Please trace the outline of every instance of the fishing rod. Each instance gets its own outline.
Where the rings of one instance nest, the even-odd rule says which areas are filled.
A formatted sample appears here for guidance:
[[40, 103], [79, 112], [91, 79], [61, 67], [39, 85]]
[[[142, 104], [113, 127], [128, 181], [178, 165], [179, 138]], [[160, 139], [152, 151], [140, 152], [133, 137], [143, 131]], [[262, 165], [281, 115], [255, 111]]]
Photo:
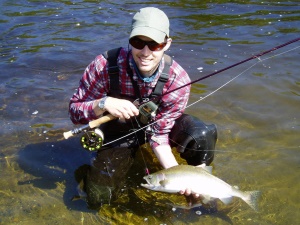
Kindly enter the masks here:
[[[81, 139], [82, 146], [86, 149], [91, 151], [99, 149], [103, 143], [103, 132], [98, 128], [102, 124], [118, 118], [110, 114], [106, 114], [108, 115], [103, 116], [98, 119], [91, 121], [87, 124], [81, 127], [63, 133], [65, 139], [66, 139], [82, 132], [85, 132]], [[227, 70], [237, 66], [253, 59], [259, 58], [264, 55], [279, 49], [288, 45], [296, 42], [300, 40], [300, 38], [295, 38], [297, 39], [292, 40], [268, 50], [261, 53], [255, 55], [239, 62], [217, 71], [209, 74], [179, 87], [171, 90], [164, 93], [160, 96], [153, 98], [154, 99], [162, 98], [165, 95], [175, 91], [192, 84], [213, 76]], [[136, 131], [142, 130], [155, 123], [153, 122], [137, 130]], [[132, 134], [131, 133], [116, 140], [115, 141], [128, 136]], [[95, 131], [91, 131], [87, 132], [85, 131], [95, 128]], [[147, 102], [143, 102], [143, 105], [147, 104]], [[105, 145], [112, 143], [112, 142], [104, 144]], [[152, 100], [147, 101], [150, 102]]]
[[[188, 108], [201, 101], [205, 99], [218, 91], [230, 83], [234, 80], [239, 77], [247, 71], [249, 70], [259, 63], [260, 63], [273, 57], [279, 56], [280, 55], [285, 54], [298, 48], [300, 48], [300, 46], [298, 46], [294, 48], [289, 50], [267, 58], [261, 59], [259, 61], [252, 65], [248, 68], [231, 79], [225, 83], [223, 84], [215, 90], [211, 92], [205, 96], [204, 97], [200, 97], [200, 99], [190, 104], [184, 108], [184, 109]], [[109, 145], [113, 143], [131, 135], [144, 129], [148, 128], [148, 127], [153, 125], [162, 119], [159, 119], [155, 121], [134, 131], [123, 136], [107, 143], [103, 144], [103, 146]], [[172, 141], [171, 138], [170, 140]], [[195, 151], [194, 148], [193, 150]]]
[[213, 76], [227, 70], [237, 66], [251, 60], [258, 58], [264, 55], [279, 49], [288, 45], [296, 42], [300, 40], [300, 38], [297, 38], [292, 40], [268, 50], [258, 54], [254, 55], [253, 56], [239, 62], [224, 68], [215, 72], [209, 74], [200, 78], [190, 82], [181, 86], [171, 90], [164, 93], [160, 96], [154, 98], [154, 100], [158, 100], [158, 98], [161, 98], [166, 95], [173, 92], [178, 90], [182, 88], [190, 85], [205, 79]]

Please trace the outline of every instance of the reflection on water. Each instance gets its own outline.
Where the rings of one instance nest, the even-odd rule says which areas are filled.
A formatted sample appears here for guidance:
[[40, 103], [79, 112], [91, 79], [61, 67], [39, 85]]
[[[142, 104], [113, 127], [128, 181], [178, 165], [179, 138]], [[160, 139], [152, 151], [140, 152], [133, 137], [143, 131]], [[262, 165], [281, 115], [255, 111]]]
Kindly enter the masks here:
[[193, 80], [226, 67], [261, 52], [299, 37], [299, 25], [300, 11], [298, 2], [258, 1], [166, 1], [154, 4], [143, 1], [128, 2], [112, 1], [11, 1], [5, 0], [0, 3], [1, 56], [0, 111], [1, 138], [0, 163], [1, 174], [0, 203], [0, 224], [94, 224], [129, 224], [183, 224], [299, 224], [299, 184], [300, 140], [299, 106], [300, 86], [298, 73], [299, 57], [299, 42], [264, 56], [261, 62], [248, 70], [257, 60], [251, 61], [193, 85], [190, 104], [215, 90], [238, 74], [242, 75], [210, 96], [188, 108], [186, 112], [218, 126], [219, 136], [214, 164], [214, 174], [229, 183], [246, 190], [258, 189], [262, 191], [259, 214], [254, 212], [237, 199], [227, 207], [216, 202], [216, 206], [198, 208], [191, 210], [175, 208], [174, 205], [185, 205], [185, 200], [183, 196], [152, 192], [140, 188], [145, 167], [143, 156], [151, 172], [160, 169], [151, 152], [144, 149], [142, 155], [139, 151], [122, 184], [121, 190], [113, 201], [102, 206], [99, 211], [87, 208], [85, 199], [71, 201], [78, 193], [75, 171], [83, 165], [90, 165], [94, 155], [81, 149], [78, 137], [63, 141], [62, 133], [72, 128], [67, 112], [68, 101], [77, 86], [80, 77], [85, 67], [96, 55], [116, 46], [126, 46], [131, 18], [136, 10], [147, 5], [158, 6], [170, 16], [173, 41], [169, 54], [187, 70]]

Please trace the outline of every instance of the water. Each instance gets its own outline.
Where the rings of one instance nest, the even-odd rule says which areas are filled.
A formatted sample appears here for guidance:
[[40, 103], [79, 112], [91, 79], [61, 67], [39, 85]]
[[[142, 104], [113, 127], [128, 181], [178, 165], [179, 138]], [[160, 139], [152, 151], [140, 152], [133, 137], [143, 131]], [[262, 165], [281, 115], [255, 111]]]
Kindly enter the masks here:
[[[80, 147], [78, 137], [64, 141], [61, 133], [73, 128], [67, 113], [68, 101], [77, 86], [84, 69], [93, 58], [104, 51], [119, 46], [126, 46], [131, 18], [136, 10], [147, 5], [159, 7], [169, 15], [171, 23], [171, 34], [173, 41], [169, 54], [187, 70], [193, 80], [299, 37], [300, 6], [298, 1], [165, 1], [161, 2], [133, 1], [36, 1], [14, 1], [2, 0], [0, 4], [1, 56], [0, 112], [1, 136], [0, 165], [1, 169], [0, 198], [0, 224], [129, 224], [232, 224], [300, 224], [299, 206], [300, 117], [299, 47], [299, 41], [262, 57], [263, 61], [244, 71], [259, 60], [251, 61], [193, 85], [190, 104], [212, 92], [238, 74], [245, 73], [220, 90], [185, 111], [208, 122], [217, 124], [219, 132], [216, 155], [214, 162], [214, 174], [233, 185], [237, 185], [243, 190], [262, 190], [258, 214], [237, 198], [228, 207], [219, 202], [216, 210], [184, 210], [172, 208], [168, 203], [173, 202], [185, 204], [182, 196], [148, 192], [140, 187], [144, 167], [140, 154], [129, 172], [124, 190], [116, 202], [103, 206], [99, 212], [87, 208], [84, 200], [70, 201], [77, 193], [74, 172], [81, 165], [90, 163], [91, 155]], [[154, 171], [159, 168], [146, 151], [144, 155], [150, 168]]]

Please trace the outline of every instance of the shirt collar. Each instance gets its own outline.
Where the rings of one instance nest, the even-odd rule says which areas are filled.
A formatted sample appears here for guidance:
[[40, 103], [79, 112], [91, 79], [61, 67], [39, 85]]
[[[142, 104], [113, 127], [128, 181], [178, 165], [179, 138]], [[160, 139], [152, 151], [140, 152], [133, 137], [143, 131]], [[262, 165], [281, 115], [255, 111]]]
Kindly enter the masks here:
[[146, 83], [150, 83], [151, 82], [155, 79], [157, 75], [159, 70], [159, 65], [158, 67], [152, 76], [148, 77], [144, 77], [141, 75], [139, 70], [138, 69], [136, 64], [134, 60], [133, 59], [133, 64], [135, 71], [138, 76], [138, 78], [142, 80]]

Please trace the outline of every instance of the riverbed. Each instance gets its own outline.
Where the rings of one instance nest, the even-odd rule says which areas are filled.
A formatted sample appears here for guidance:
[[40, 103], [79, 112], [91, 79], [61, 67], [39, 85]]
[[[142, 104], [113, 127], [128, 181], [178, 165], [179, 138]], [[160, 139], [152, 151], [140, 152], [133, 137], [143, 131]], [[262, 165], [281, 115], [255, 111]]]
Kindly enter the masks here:
[[[300, 160], [300, 103], [299, 54], [300, 40], [278, 49], [274, 48], [299, 38], [300, 4], [296, 1], [194, 1], [190, 0], [164, 1], [96, 1], [63, 0], [49, 1], [26, 0], [15, 1], [1, 0], [0, 5], [1, 54], [0, 113], [1, 134], [0, 165], [1, 170], [0, 191], [0, 224], [200, 224], [300, 224], [299, 170]], [[85, 68], [96, 56], [107, 50], [120, 46], [127, 47], [131, 20], [136, 10], [151, 5], [161, 9], [170, 17], [172, 44], [168, 52], [188, 73], [193, 81], [271, 49], [275, 50], [193, 84], [188, 108], [184, 111], [206, 122], [216, 124], [218, 128], [218, 138], [213, 165], [213, 174], [244, 191], [260, 190], [259, 211], [255, 212], [241, 200], [236, 198], [228, 206], [218, 201], [216, 206], [209, 208], [180, 209], [173, 204], [185, 204], [184, 196], [152, 192], [143, 189], [140, 185], [144, 173], [145, 161], [151, 172], [161, 169], [149, 149], [145, 148], [137, 154], [136, 159], [126, 176], [124, 185], [117, 201], [106, 204], [98, 210], [88, 208], [84, 198], [73, 201], [78, 194], [78, 183], [75, 178], [75, 171], [83, 165], [90, 165], [94, 155], [80, 147], [79, 136], [64, 140], [62, 133], [75, 127], [69, 119], [68, 110], [69, 99], [75, 91]]]

